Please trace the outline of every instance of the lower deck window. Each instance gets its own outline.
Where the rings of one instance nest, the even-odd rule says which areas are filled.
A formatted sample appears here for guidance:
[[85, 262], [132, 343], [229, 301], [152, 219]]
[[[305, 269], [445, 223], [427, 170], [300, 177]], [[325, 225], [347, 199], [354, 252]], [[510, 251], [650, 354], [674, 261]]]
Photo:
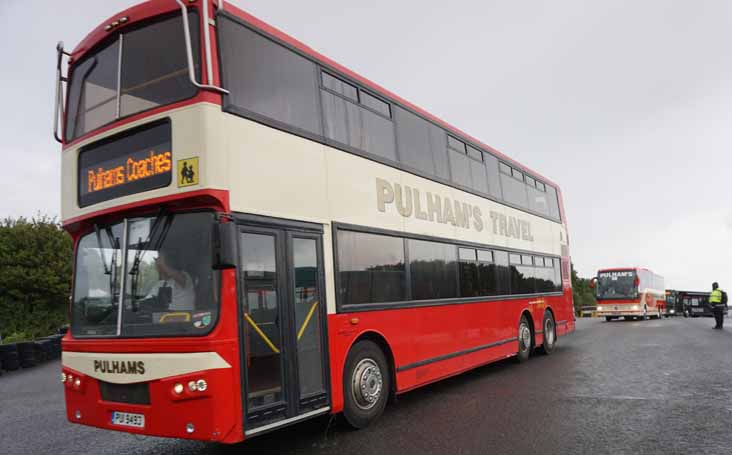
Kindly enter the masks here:
[[560, 259], [514, 253], [496, 249], [468, 247], [450, 243], [339, 229], [337, 234], [338, 276], [338, 297], [340, 305], [377, 304], [445, 299], [487, 297], [558, 292], [562, 290]]
[[340, 302], [345, 305], [402, 301], [406, 300], [406, 281], [404, 251], [404, 242], [401, 238], [389, 236], [340, 230], [338, 236], [339, 296]]

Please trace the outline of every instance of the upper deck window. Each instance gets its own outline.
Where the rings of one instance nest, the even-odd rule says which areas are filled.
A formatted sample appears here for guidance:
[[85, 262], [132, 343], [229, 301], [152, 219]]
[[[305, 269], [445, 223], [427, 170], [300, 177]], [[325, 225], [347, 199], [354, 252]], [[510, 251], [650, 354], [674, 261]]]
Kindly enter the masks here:
[[322, 82], [324, 87], [349, 99], [355, 102], [358, 102], [358, 91], [356, 87], [348, 83], [325, 72], [322, 72]]
[[360, 92], [361, 99], [360, 100], [363, 105], [377, 112], [386, 117], [391, 118], [391, 113], [389, 104], [362, 90]]
[[[116, 35], [100, 49], [88, 54], [73, 67], [70, 80], [65, 139], [71, 140], [117, 119], [194, 96], [198, 89], [189, 81], [181, 16], [178, 14]], [[189, 15], [195, 67], [200, 72], [198, 28], [198, 15], [192, 11]]]
[[[220, 55], [223, 84], [231, 93], [225, 97], [225, 109], [230, 109], [241, 114], [254, 114], [255, 119], [273, 119], [280, 126], [292, 127], [310, 134], [321, 134], [322, 129], [317, 97], [317, 75], [314, 63], [291, 51], [287, 48], [226, 17], [222, 17], [216, 20], [220, 35]], [[332, 90], [348, 93], [348, 87], [342, 85], [336, 86], [333, 80]]]

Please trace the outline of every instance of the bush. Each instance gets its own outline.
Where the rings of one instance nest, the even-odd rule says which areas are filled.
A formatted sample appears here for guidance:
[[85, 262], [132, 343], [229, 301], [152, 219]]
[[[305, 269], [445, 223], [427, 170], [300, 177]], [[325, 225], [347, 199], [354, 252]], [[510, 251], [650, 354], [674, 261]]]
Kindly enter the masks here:
[[55, 219], [40, 215], [29, 220], [23, 217], [16, 219], [7, 218], [0, 223], [0, 334], [6, 334], [7, 338], [13, 340], [30, 339], [56, 332], [57, 328], [67, 322], [67, 311], [72, 269], [72, 240]]
[[578, 315], [584, 306], [589, 306], [587, 307], [596, 306], [596, 299], [594, 289], [591, 289], [589, 285], [590, 280], [579, 277], [572, 264], [571, 276], [573, 291], [573, 298], [575, 311]]

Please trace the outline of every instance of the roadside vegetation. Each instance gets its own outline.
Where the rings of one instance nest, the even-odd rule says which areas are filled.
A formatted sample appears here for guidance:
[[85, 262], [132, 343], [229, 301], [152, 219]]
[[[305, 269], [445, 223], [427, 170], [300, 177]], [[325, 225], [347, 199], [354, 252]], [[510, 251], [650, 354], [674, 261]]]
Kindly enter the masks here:
[[3, 343], [11, 343], [38, 338], [54, 333], [62, 326], [68, 323], [67, 311], [72, 269], [72, 240], [55, 218], [40, 214], [32, 218], [6, 218], [0, 222], [0, 335]]
[[572, 264], [571, 276], [572, 280], [573, 296], [575, 314], [580, 315], [583, 307], [592, 307], [596, 305], [595, 291], [589, 287], [590, 279], [579, 277]]

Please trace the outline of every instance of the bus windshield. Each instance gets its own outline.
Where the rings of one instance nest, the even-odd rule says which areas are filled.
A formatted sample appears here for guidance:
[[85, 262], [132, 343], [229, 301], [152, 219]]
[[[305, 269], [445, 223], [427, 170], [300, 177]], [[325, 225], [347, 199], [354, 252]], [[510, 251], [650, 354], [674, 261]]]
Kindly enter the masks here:
[[[187, 59], [181, 15], [177, 14], [132, 30], [125, 29], [74, 65], [70, 77], [65, 139], [71, 140], [117, 119], [156, 107], [189, 98], [196, 94], [197, 89], [189, 80]], [[189, 18], [195, 68], [199, 71], [198, 15], [191, 11]]]
[[217, 299], [218, 273], [212, 268], [210, 252], [210, 234], [214, 215], [206, 212], [130, 219], [108, 226], [98, 227], [80, 239], [77, 250], [72, 318], [72, 333], [76, 336], [99, 337], [126, 337], [207, 334], [216, 322], [218, 310]]
[[637, 297], [636, 271], [630, 270], [625, 270], [623, 271], [607, 271], [598, 273], [597, 294], [597, 299], [633, 299]]

